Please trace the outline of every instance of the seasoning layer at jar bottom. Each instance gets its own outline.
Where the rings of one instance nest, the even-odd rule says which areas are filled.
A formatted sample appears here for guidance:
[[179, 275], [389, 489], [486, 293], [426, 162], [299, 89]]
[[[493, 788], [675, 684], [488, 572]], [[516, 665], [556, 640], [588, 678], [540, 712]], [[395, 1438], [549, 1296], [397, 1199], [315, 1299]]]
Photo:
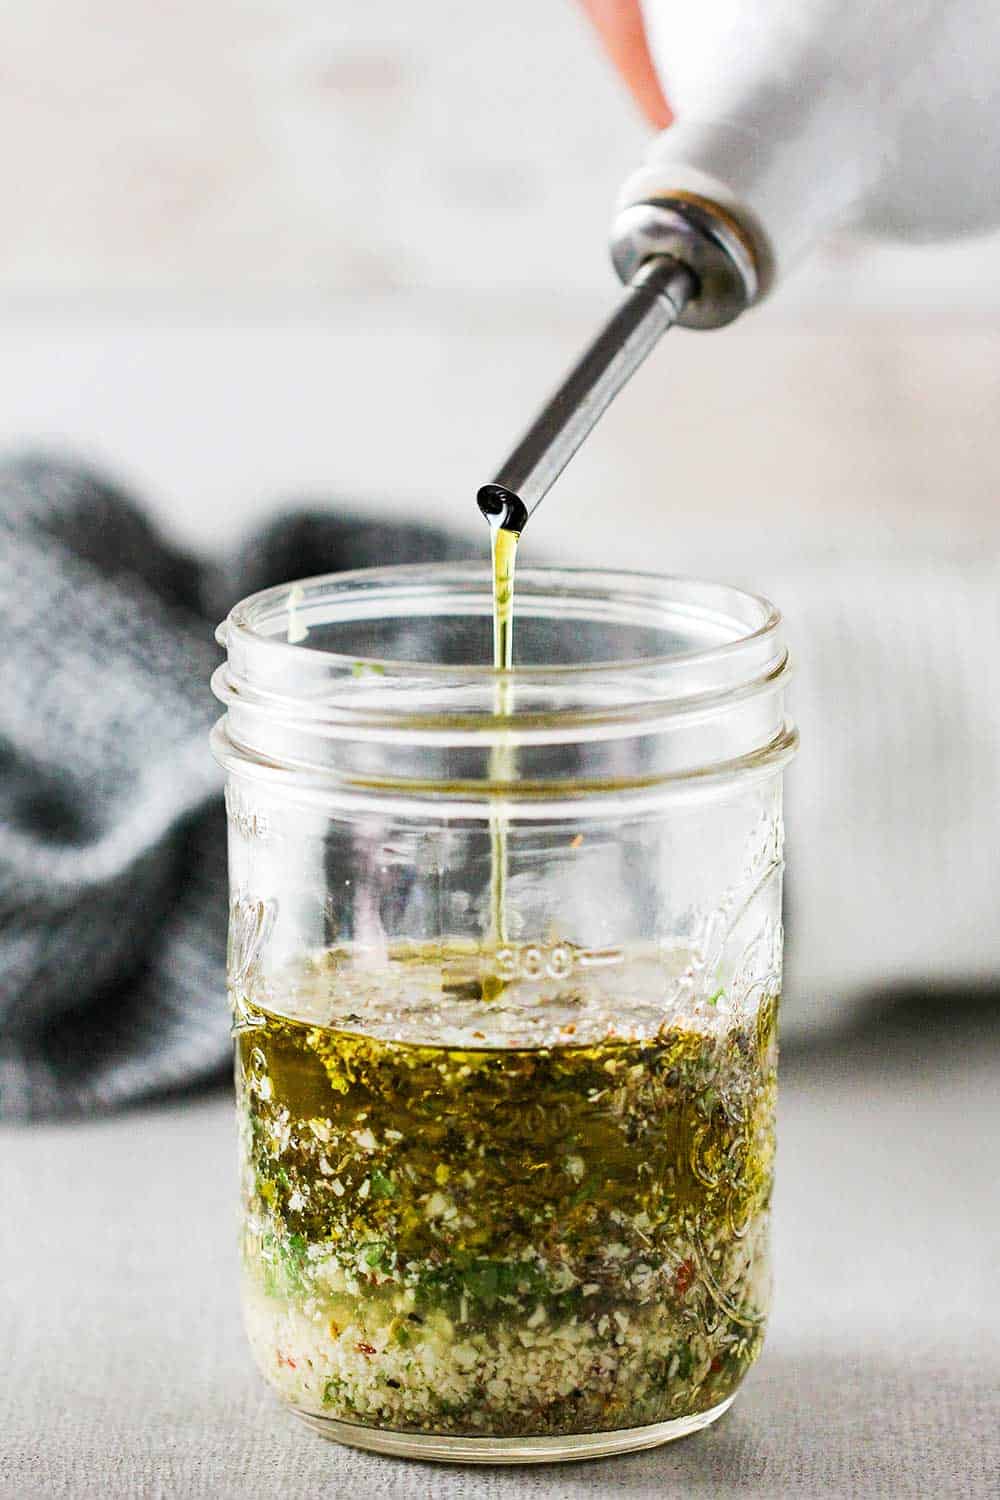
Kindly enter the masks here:
[[250, 1340], [261, 1371], [293, 1410], [341, 1440], [419, 1456], [472, 1459], [577, 1457], [650, 1444], [697, 1429], [724, 1411], [761, 1347], [770, 1291], [768, 1230], [774, 1148], [777, 994], [694, 993], [678, 981], [687, 962], [683, 951], [637, 952], [588, 969], [569, 948], [559, 962], [567, 973], [497, 985], [494, 963], [469, 944], [395, 950], [373, 968], [345, 949], [314, 954], [235, 1002], [242, 1173], [244, 1312]]

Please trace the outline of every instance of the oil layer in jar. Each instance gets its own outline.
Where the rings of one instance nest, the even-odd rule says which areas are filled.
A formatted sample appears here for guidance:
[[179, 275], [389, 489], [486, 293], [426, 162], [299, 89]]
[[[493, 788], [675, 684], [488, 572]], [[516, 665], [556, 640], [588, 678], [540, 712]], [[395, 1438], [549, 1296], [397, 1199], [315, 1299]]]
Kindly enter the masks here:
[[731, 1395], [760, 1350], [769, 1294], [768, 1221], [773, 1159], [777, 997], [767, 996], [751, 1011], [731, 1009], [723, 992], [690, 999], [663, 1018], [667, 977], [657, 956], [539, 986], [486, 986], [467, 951], [400, 952], [387, 970], [369, 973], [335, 951], [310, 959], [237, 1017], [237, 1073], [241, 1124], [245, 1316], [256, 1359], [283, 1397], [302, 1411], [401, 1430], [502, 1436], [563, 1434], [643, 1425], [704, 1411]]

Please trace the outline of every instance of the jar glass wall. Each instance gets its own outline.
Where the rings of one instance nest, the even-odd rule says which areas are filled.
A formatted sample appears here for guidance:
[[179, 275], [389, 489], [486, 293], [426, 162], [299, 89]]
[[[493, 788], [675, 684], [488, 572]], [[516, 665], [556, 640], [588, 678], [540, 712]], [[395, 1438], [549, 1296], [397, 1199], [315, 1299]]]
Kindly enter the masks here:
[[703, 1426], [725, 1409], [761, 1346], [770, 1292], [768, 1225], [774, 1146], [776, 1023], [781, 967], [781, 770], [796, 744], [782, 704], [788, 665], [778, 615], [766, 601], [716, 585], [630, 574], [525, 569], [517, 581], [516, 669], [504, 682], [488, 667], [492, 604], [486, 568], [380, 569], [271, 590], [237, 606], [219, 633], [229, 652], [215, 685], [228, 710], [213, 743], [227, 771], [231, 887], [230, 964], [241, 1146], [243, 1296], [249, 1339], [263, 1374], [293, 1409], [331, 1437], [387, 1451], [482, 1461], [575, 1457], [647, 1445]]

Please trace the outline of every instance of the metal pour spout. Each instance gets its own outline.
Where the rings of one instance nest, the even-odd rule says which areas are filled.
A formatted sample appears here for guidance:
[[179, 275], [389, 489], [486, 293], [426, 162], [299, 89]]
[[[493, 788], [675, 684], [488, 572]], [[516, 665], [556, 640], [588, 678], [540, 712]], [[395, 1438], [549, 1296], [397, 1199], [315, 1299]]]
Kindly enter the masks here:
[[758, 288], [753, 255], [726, 215], [700, 202], [664, 200], [632, 207], [619, 218], [613, 241], [614, 263], [629, 287], [619, 306], [518, 443], [492, 480], [478, 491], [478, 506], [493, 525], [519, 532], [616, 395], [644, 361], [663, 334], [676, 323], [697, 327], [722, 326], [752, 301]]

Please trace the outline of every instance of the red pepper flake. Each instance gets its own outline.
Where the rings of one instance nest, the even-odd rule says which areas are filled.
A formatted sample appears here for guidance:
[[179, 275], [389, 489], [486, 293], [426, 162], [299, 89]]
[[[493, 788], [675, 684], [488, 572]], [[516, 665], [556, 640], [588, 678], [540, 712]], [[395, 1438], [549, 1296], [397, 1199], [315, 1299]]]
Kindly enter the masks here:
[[723, 1361], [721, 1356], [717, 1356], [711, 1361], [711, 1372], [717, 1372], [722, 1369]]
[[675, 1273], [674, 1282], [675, 1293], [679, 1296], [684, 1296], [690, 1288], [695, 1278], [696, 1268], [694, 1261], [689, 1258], [682, 1262]]
[[277, 1361], [279, 1366], [286, 1366], [294, 1370], [297, 1368], [296, 1362], [289, 1356], [284, 1355], [281, 1350], [276, 1350]]
[[368, 1343], [363, 1341], [358, 1341], [355, 1346], [357, 1352], [370, 1356], [377, 1353], [377, 1349]]

